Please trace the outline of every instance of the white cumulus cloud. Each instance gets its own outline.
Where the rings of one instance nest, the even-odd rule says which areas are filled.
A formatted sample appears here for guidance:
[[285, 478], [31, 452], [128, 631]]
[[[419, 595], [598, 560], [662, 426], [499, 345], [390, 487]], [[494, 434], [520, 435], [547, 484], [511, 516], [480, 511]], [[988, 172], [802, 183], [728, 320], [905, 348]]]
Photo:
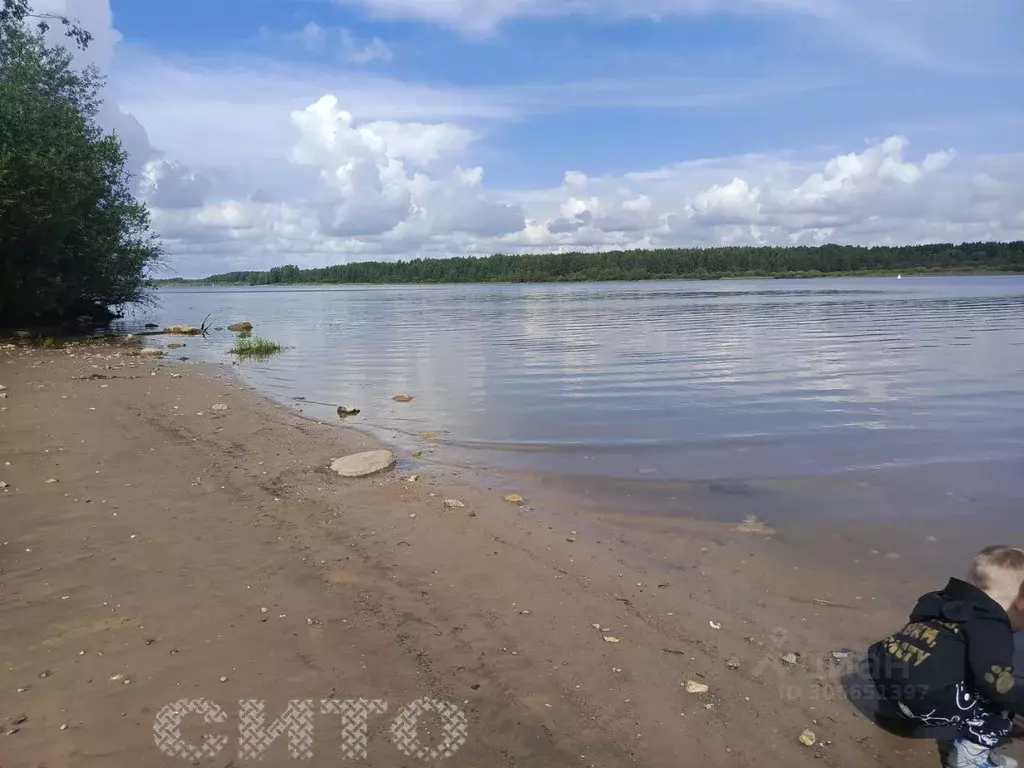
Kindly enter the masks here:
[[754, 221], [760, 216], [761, 210], [760, 196], [762, 192], [757, 187], [751, 188], [746, 181], [737, 177], [725, 185], [714, 185], [697, 193], [688, 209], [693, 215], [724, 221]]
[[[96, 118], [103, 128], [116, 133], [128, 157], [126, 168], [135, 177], [136, 191], [151, 204], [171, 208], [202, 206], [210, 181], [186, 165], [164, 158], [164, 153], [152, 146], [146, 129], [139, 120], [120, 106], [116, 94], [108, 88], [103, 93], [103, 103]], [[85, 50], [69, 45], [78, 66], [94, 65], [102, 75], [106, 76], [123, 35], [113, 27], [113, 16], [108, 0], [33, 0], [32, 7], [35, 12], [68, 18], [77, 22], [94, 37]], [[53, 23], [48, 36], [55, 43], [68, 44], [61, 25]]]
[[326, 236], [355, 237], [382, 235], [404, 225], [401, 234], [410, 237], [456, 233], [492, 236], [521, 228], [522, 216], [515, 207], [490, 200], [481, 188], [484, 170], [454, 168], [434, 179], [423, 171], [449, 156], [460, 156], [474, 137], [472, 132], [450, 124], [427, 124], [415, 122], [378, 121], [358, 125], [351, 113], [341, 109], [335, 96], [325, 96], [304, 110], [294, 112], [291, 118], [300, 135], [291, 155], [294, 162], [317, 167], [325, 189], [315, 202], [321, 232]]
[[185, 208], [202, 206], [211, 185], [207, 179], [179, 163], [161, 158], [154, 158], [145, 163], [139, 176], [138, 183], [142, 197], [151, 205], [162, 208]]

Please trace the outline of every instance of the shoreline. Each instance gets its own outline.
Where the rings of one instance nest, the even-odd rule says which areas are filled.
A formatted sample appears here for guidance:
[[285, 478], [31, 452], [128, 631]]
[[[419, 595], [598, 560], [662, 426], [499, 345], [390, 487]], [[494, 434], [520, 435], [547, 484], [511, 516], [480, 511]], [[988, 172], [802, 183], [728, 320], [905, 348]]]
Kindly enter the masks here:
[[315, 282], [297, 282], [258, 284], [243, 282], [209, 282], [202, 278], [160, 279], [154, 281], [154, 288], [197, 287], [241, 287], [252, 288], [289, 286], [306, 287], [371, 286], [394, 287], [424, 286], [489, 285], [566, 285], [620, 283], [736, 281], [747, 280], [806, 280], [823, 279], [896, 277], [900, 275], [917, 278], [926, 277], [991, 277], [1024, 275], [1024, 271], [1004, 270], [936, 270], [922, 269], [803, 273], [753, 274], [745, 275], [686, 275], [632, 279], [588, 280], [488, 281], [378, 283], [347, 282], [339, 283]]
[[[935, 585], [881, 554], [883, 566], [827, 567], [832, 553], [862, 542], [826, 526], [800, 531], [749, 531], [710, 521], [632, 517], [533, 500], [513, 506], [470, 473], [442, 476], [402, 455], [395, 471], [361, 480], [343, 480], [325, 469], [334, 457], [382, 445], [365, 432], [315, 422], [250, 390], [240, 379], [212, 366], [146, 360], [121, 344], [0, 351], [0, 379], [10, 397], [0, 401], [0, 514], [4, 522], [0, 580], [8, 593], [0, 612], [4, 628], [3, 712], [28, 717], [3, 743], [14, 764], [166, 764], [153, 740], [152, 723], [161, 706], [184, 697], [214, 699], [228, 711], [224, 734], [238, 733], [234, 700], [266, 698], [271, 719], [293, 698], [387, 698], [390, 713], [423, 696], [443, 697], [468, 715], [467, 743], [445, 762], [454, 765], [735, 765], [762, 761], [853, 766], [932, 764], [932, 745], [896, 740], [869, 723], [840, 693], [833, 651], [860, 647], [891, 629], [918, 593]], [[335, 765], [339, 756], [337, 720], [319, 719], [312, 765]], [[386, 718], [373, 718], [369, 736], [369, 765], [395, 765]], [[282, 737], [267, 752], [273, 765], [288, 762]], [[815, 730], [819, 743], [809, 749], [796, 740], [804, 728]], [[711, 686], [705, 695], [684, 692], [688, 679]], [[225, 765], [238, 745], [233, 735], [217, 763]], [[458, 499], [466, 506], [446, 511], [442, 499]], [[185, 735], [202, 734], [199, 717]], [[788, 653], [799, 654], [796, 665], [780, 661]]]

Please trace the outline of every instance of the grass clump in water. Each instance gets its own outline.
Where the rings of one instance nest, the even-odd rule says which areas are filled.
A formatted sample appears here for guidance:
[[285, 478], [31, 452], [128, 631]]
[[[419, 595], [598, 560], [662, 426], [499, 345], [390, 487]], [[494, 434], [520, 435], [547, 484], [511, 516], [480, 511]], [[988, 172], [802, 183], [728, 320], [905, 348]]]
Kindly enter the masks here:
[[278, 343], [256, 336], [246, 335], [239, 334], [234, 345], [230, 351], [233, 354], [243, 357], [265, 358], [281, 351], [282, 347]]

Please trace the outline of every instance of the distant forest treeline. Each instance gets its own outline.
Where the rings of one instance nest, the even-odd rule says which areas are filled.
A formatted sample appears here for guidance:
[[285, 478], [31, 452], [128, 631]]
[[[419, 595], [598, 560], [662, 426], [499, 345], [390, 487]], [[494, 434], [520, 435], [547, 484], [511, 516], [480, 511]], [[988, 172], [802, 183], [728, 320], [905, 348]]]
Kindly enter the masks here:
[[306, 270], [290, 264], [265, 271], [242, 271], [218, 274], [194, 282], [178, 278], [160, 282], [173, 284], [190, 282], [257, 285], [282, 284], [533, 282], [637, 280], [681, 278], [692, 279], [759, 276], [788, 277], [886, 272], [1024, 272], [1024, 241], [881, 247], [826, 245], [815, 247], [728, 247], [619, 251], [615, 252], [501, 255], [387, 262], [361, 262]]

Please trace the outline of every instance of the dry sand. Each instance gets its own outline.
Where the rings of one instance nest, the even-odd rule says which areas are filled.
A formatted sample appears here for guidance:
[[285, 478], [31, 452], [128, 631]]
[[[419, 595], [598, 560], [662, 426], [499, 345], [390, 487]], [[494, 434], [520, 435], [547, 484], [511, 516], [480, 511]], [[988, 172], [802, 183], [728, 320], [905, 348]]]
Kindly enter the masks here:
[[[368, 757], [352, 764], [410, 766], [424, 763], [399, 751], [389, 728], [404, 706], [427, 697], [455, 705], [467, 716], [466, 741], [443, 763], [458, 766], [720, 766], [753, 765], [920, 766], [936, 763], [933, 745], [892, 738], [856, 712], [838, 686], [845, 667], [831, 652], [862, 646], [900, 621], [914, 596], [934, 585], [912, 575], [882, 591], [872, 570], [813, 559], [797, 537], [706, 522], [633, 518], [502, 501], [503, 492], [400, 460], [397, 469], [368, 479], [341, 479], [327, 470], [334, 457], [380, 447], [355, 430], [313, 422], [258, 397], [221, 369], [146, 359], [117, 346], [0, 350], [0, 381], [9, 397], [0, 401], [0, 494], [0, 653], [0, 766], [156, 766], [182, 764], [157, 748], [153, 723], [164, 706], [182, 699], [209, 699], [225, 710], [226, 723], [204, 724], [196, 714], [182, 721], [182, 739], [198, 745], [206, 734], [223, 734], [227, 745], [203, 766], [240, 766], [240, 699], [265, 700], [268, 724], [293, 700], [386, 699], [388, 712], [369, 717]], [[340, 716], [316, 714], [310, 766], [338, 765], [344, 743]], [[428, 715], [419, 722], [421, 744], [445, 747], [440, 721]], [[265, 765], [291, 765], [286, 735], [268, 746]], [[797, 741], [804, 728], [817, 734], [813, 748]], [[710, 686], [707, 694], [686, 693], [690, 680]], [[443, 499], [458, 499], [466, 506], [446, 510]], [[828, 540], [842, 552], [843, 536]]]

